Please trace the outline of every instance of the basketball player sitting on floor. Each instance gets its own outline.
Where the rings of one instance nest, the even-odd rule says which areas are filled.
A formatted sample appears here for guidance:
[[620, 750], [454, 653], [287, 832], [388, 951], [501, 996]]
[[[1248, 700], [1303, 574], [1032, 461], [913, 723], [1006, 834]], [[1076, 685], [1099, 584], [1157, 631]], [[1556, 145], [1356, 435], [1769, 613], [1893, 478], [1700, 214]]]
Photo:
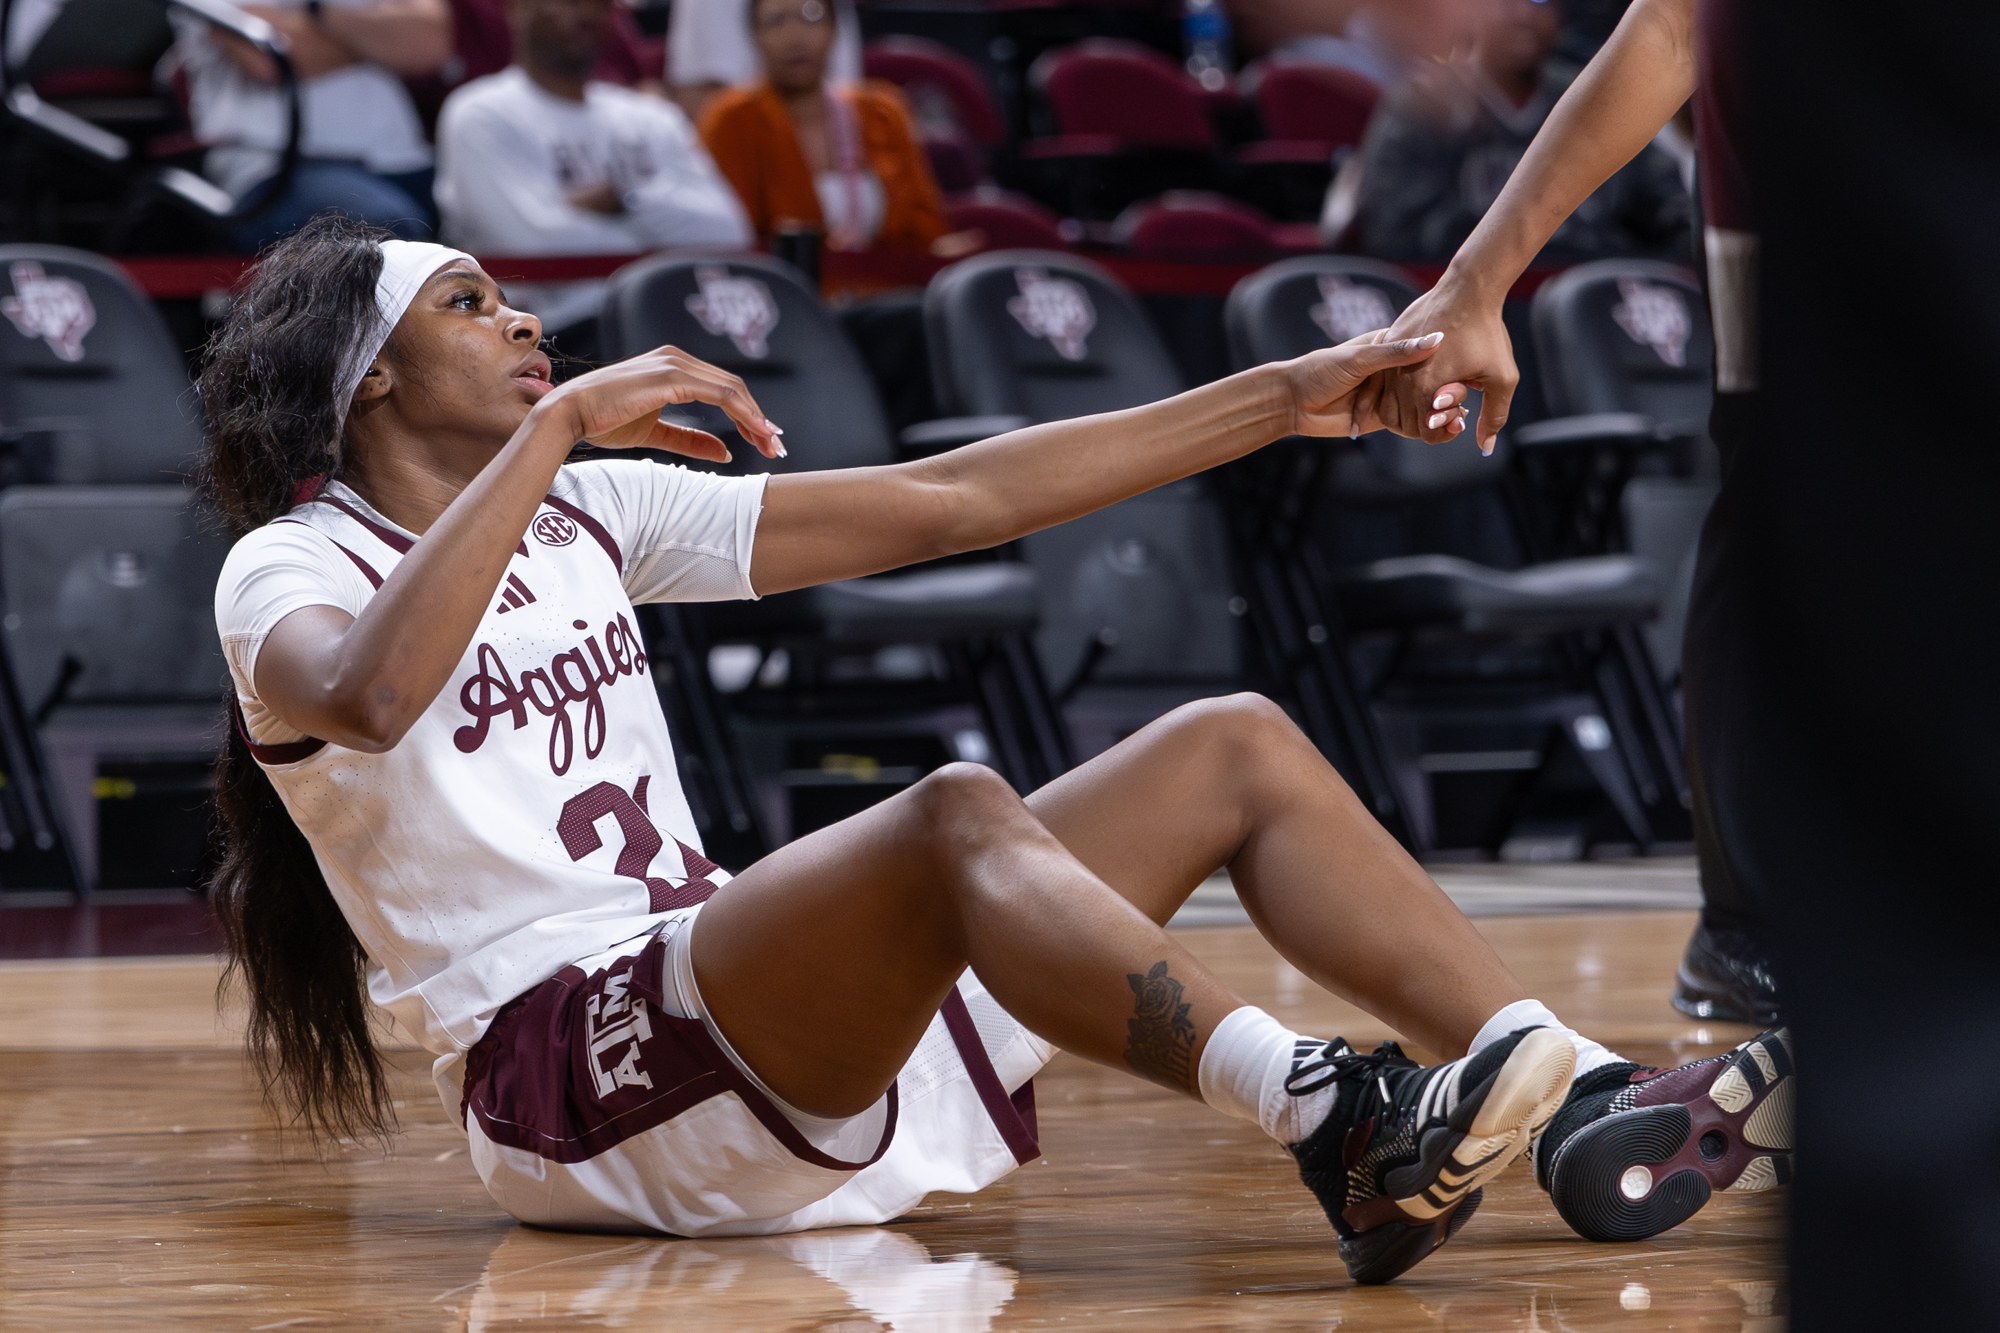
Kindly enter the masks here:
[[[1240, 374], [1146, 408], [1032, 427], [902, 467], [725, 477], [632, 460], [565, 463], [575, 443], [723, 459], [716, 437], [660, 422], [666, 403], [714, 402], [765, 456], [786, 448], [739, 379], [667, 347], [551, 387], [539, 330], [466, 255], [321, 219], [271, 251], [214, 341], [200, 387], [209, 425], [207, 484], [240, 531], [215, 597], [239, 711], [221, 791], [230, 840], [213, 892], [252, 1002], [251, 1044], [279, 1095], [320, 1133], [386, 1133], [390, 1117], [366, 1001], [382, 1004], [436, 1057], [435, 1080], [494, 1199], [537, 1226], [719, 1237], [891, 1220], [935, 1190], [973, 1192], [1035, 1155], [1031, 1079], [1057, 1047], [1157, 1082], [1259, 1126], [1293, 1154], [1357, 1282], [1389, 1281], [1457, 1232], [1491, 1179], [1534, 1143], [1537, 1178], [1582, 1235], [1632, 1240], [1680, 1223], [1720, 1187], [1761, 1188], [1787, 1178], [1789, 1046], [1781, 1033], [1677, 1071], [1641, 1069], [1572, 1031], [1535, 999], [1275, 705], [1247, 694], [1183, 707], [1023, 800], [989, 769], [958, 763], [729, 877], [701, 855], [632, 605], [754, 597], [996, 545], [1235, 458], [1289, 433], [1342, 437], [1375, 429], [1372, 374], [1427, 357], [1436, 339], [1345, 345]], [[1255, 924], [1293, 965], [1451, 1062], [1422, 1068], [1390, 1044], [1370, 1052], [1293, 1032], [1229, 992], [1161, 928], [1196, 885], [1225, 867]]]

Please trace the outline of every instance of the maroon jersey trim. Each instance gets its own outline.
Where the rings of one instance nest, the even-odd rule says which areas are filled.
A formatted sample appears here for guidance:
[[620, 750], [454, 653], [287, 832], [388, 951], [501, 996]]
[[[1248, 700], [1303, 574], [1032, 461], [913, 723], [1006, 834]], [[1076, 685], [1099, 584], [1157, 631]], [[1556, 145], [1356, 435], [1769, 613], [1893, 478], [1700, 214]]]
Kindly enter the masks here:
[[268, 745], [257, 743], [250, 737], [240, 707], [240, 703], [232, 693], [231, 708], [234, 725], [255, 759], [264, 764], [275, 766], [298, 762], [312, 756], [325, 747], [326, 741], [309, 737], [297, 742]]
[[1032, 1079], [1010, 1098], [999, 1079], [960, 992], [954, 986], [939, 1011], [986, 1111], [1020, 1166], [1040, 1157]]
[[898, 1116], [897, 1092], [891, 1087], [884, 1133], [873, 1155], [861, 1163], [838, 1160], [812, 1146], [771, 1100], [734, 1066], [701, 1022], [665, 1013], [661, 985], [666, 945], [656, 937], [636, 955], [589, 976], [573, 965], [503, 1007], [482, 1039], [467, 1054], [462, 1115], [474, 1116], [489, 1140], [568, 1165], [588, 1160], [722, 1092], [735, 1092], [761, 1124], [797, 1158], [830, 1170], [856, 1172], [880, 1159], [892, 1140]]
[[[373, 588], [379, 590], [383, 584], [383, 579], [377, 571], [355, 552], [329, 535], [322, 532], [324, 536], [352, 562], [369, 581]], [[278, 518], [273, 523], [293, 523], [318, 531], [302, 521], [294, 518]]]
[[359, 555], [341, 543], [333, 540], [333, 544], [349, 558], [369, 580], [373, 588], [379, 590], [383, 584], [383, 577], [376, 571]]
[[323, 494], [315, 497], [315, 502], [331, 505], [347, 515], [392, 549], [401, 554], [407, 553], [415, 543], [409, 538], [369, 519], [349, 505], [334, 497]]
[[545, 503], [573, 520], [596, 540], [605, 551], [622, 577], [623, 569], [623, 558], [621, 550], [612, 536], [598, 521], [581, 509], [551, 493], [545, 498]]
[[[411, 539], [396, 531], [371, 520], [346, 503], [332, 496], [322, 494], [314, 496], [310, 503], [324, 503], [339, 509], [399, 554], [405, 554], [415, 545]], [[517, 545], [517, 554], [527, 558], [530, 553], [523, 538]]]

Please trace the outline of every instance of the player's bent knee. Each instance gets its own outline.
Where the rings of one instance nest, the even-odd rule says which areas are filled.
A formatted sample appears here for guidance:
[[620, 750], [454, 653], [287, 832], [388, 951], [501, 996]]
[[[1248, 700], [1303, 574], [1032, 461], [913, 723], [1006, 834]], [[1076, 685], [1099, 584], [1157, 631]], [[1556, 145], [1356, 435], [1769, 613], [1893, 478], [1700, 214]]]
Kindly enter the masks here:
[[954, 827], [964, 820], [979, 822], [1008, 817], [1021, 808], [1021, 801], [1010, 784], [996, 771], [984, 765], [955, 761], [934, 770], [911, 788], [910, 793], [926, 820], [940, 830]]
[[1213, 753], [1213, 769], [1242, 780], [1262, 779], [1284, 784], [1297, 780], [1301, 764], [1308, 766], [1315, 777], [1339, 783], [1341, 779], [1282, 707], [1263, 695], [1250, 691], [1191, 703], [1172, 715], [1177, 725], [1188, 728], [1197, 743]]
[[1303, 734], [1280, 706], [1262, 694], [1251, 692], [1240, 693], [1198, 701], [1184, 706], [1171, 715], [1175, 723], [1195, 730], [1206, 738], [1224, 745], [1265, 748], [1274, 745], [1306, 743]]

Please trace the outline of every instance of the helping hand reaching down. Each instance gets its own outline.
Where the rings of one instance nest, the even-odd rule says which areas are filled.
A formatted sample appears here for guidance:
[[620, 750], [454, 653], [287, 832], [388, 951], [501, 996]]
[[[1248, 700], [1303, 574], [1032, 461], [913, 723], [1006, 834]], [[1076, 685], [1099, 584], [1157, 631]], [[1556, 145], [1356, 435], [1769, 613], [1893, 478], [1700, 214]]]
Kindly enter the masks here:
[[1491, 454], [1508, 416], [1519, 374], [1498, 301], [1459, 295], [1443, 282], [1410, 304], [1389, 329], [1375, 336], [1387, 339], [1413, 339], [1425, 334], [1445, 338], [1449, 346], [1427, 361], [1399, 365], [1383, 374], [1373, 402], [1383, 428], [1437, 444], [1455, 437], [1462, 428], [1465, 413], [1461, 406], [1469, 389], [1483, 391], [1476, 437], [1483, 453]]
[[[1312, 436], [1346, 436], [1353, 438], [1386, 428], [1413, 435], [1420, 431], [1403, 427], [1415, 418], [1397, 392], [1400, 381], [1432, 360], [1445, 336], [1440, 332], [1420, 337], [1390, 338], [1388, 330], [1379, 330], [1284, 364], [1294, 397], [1294, 433]], [[1465, 383], [1445, 383], [1431, 394], [1423, 437], [1436, 442], [1453, 438], [1465, 427]]]

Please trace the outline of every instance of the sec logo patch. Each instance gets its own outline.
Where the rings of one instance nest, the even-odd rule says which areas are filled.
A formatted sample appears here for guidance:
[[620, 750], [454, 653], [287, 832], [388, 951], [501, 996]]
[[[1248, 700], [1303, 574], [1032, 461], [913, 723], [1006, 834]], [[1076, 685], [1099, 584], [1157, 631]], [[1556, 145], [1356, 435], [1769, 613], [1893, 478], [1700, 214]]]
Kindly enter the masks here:
[[531, 531], [537, 540], [543, 544], [558, 547], [570, 545], [577, 538], [577, 525], [565, 515], [554, 513], [544, 513], [537, 517], [531, 527]]

